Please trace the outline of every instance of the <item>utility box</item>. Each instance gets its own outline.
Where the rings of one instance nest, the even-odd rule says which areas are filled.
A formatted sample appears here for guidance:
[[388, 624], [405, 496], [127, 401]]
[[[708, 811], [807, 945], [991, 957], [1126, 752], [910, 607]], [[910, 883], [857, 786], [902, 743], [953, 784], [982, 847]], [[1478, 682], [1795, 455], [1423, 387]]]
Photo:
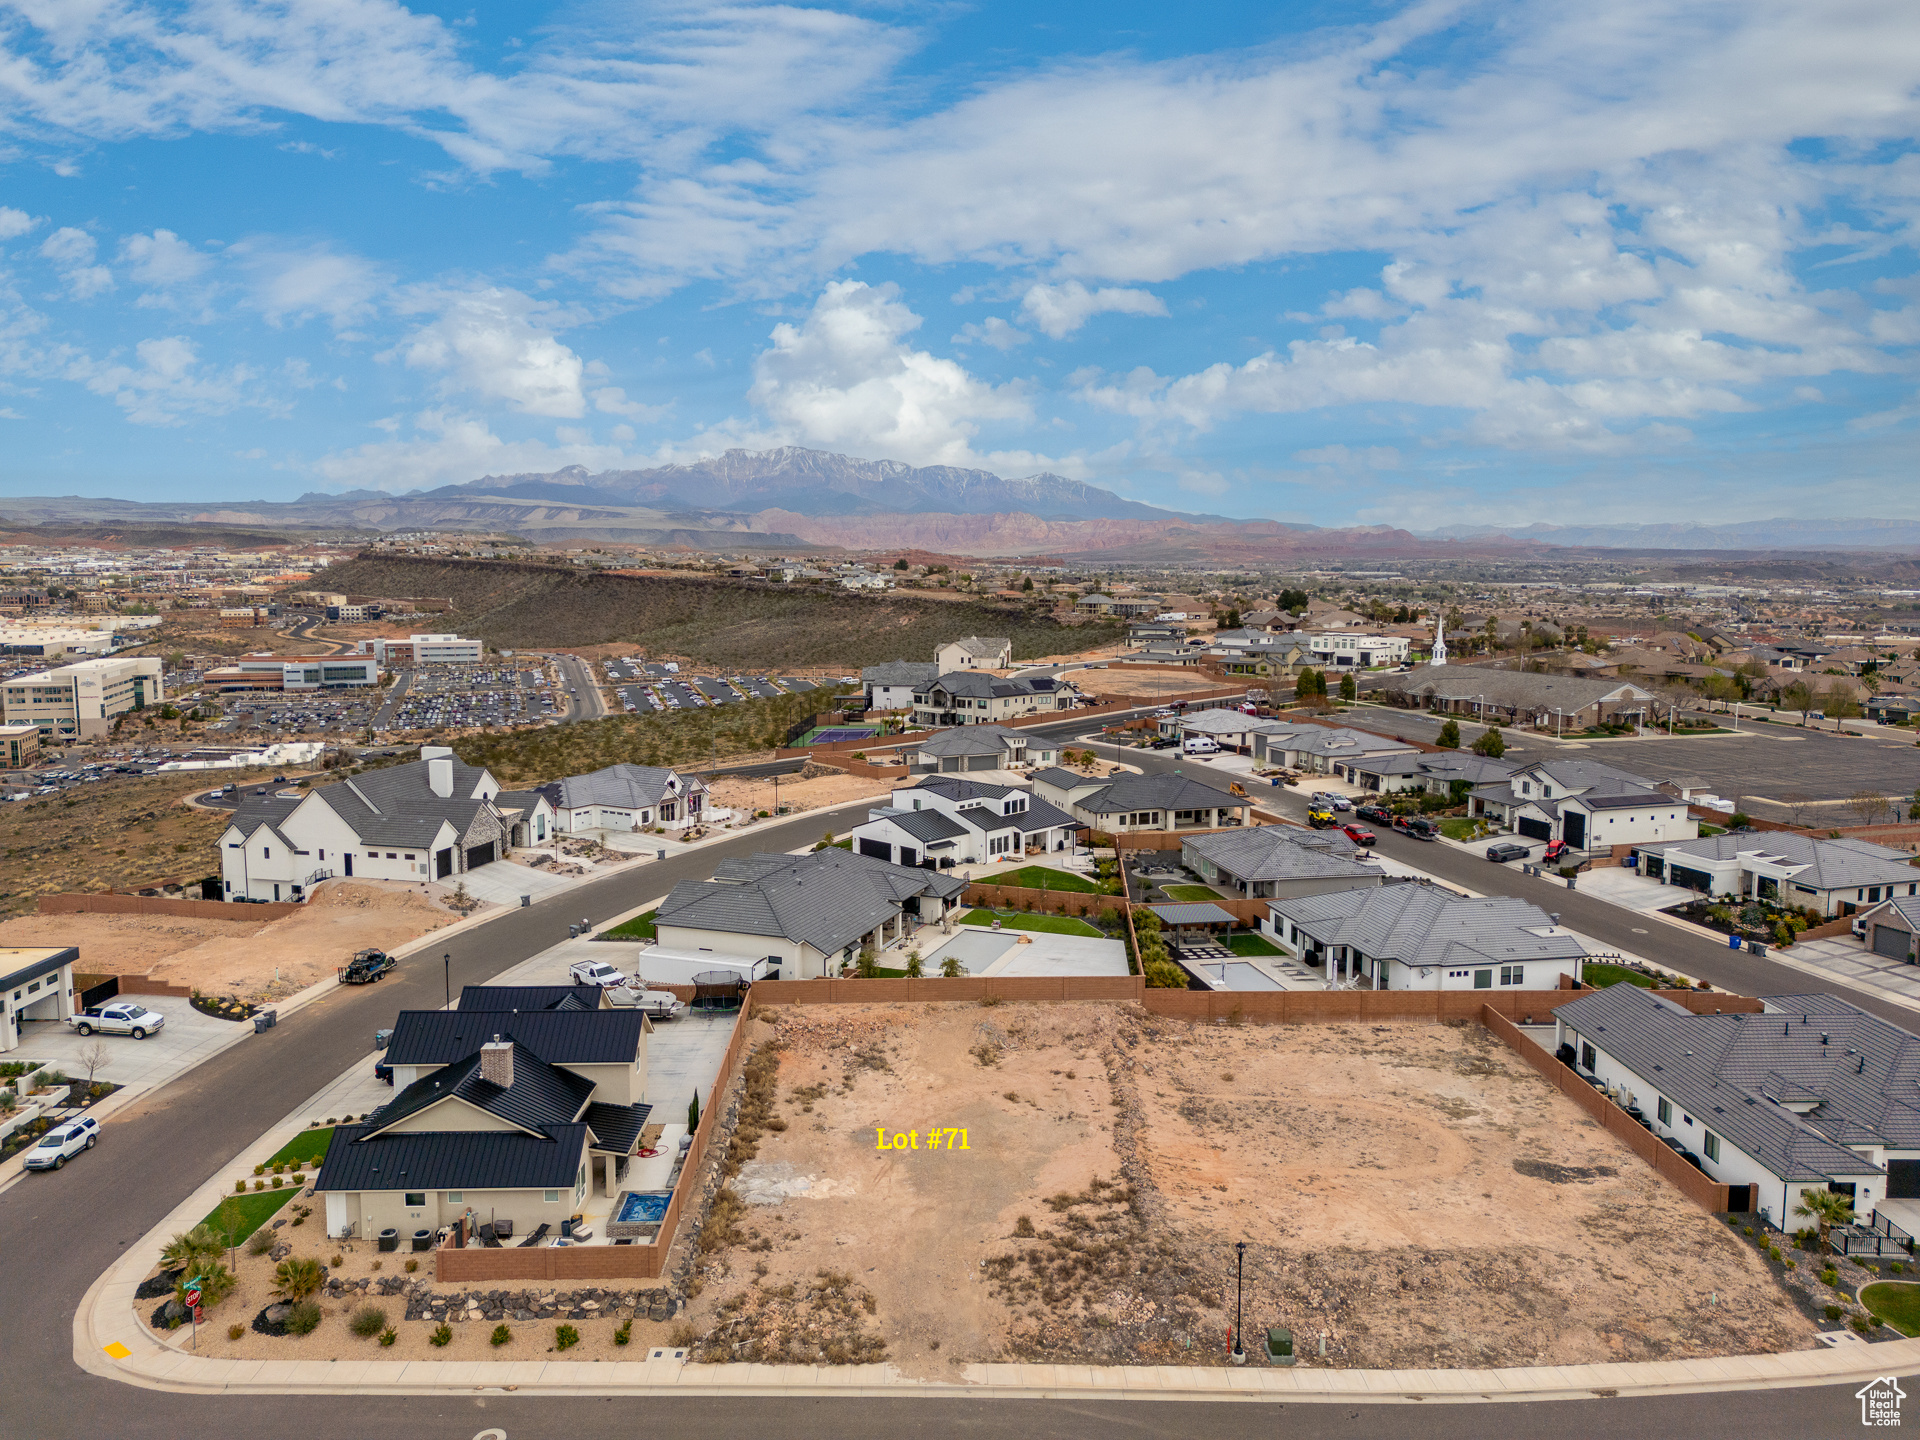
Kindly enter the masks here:
[[1270, 1327], [1266, 1333], [1266, 1350], [1269, 1363], [1284, 1366], [1292, 1366], [1295, 1362], [1293, 1333], [1288, 1329], [1281, 1327]]

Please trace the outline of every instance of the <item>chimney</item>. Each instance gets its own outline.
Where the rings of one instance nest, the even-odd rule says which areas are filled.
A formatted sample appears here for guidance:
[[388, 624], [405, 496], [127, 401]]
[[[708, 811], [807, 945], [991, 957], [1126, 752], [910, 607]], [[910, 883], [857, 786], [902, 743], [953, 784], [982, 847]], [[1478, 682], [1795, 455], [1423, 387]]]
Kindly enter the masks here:
[[453, 763], [451, 759], [438, 757], [427, 760], [428, 782], [433, 793], [442, 798], [451, 798], [453, 791]]
[[512, 1086], [514, 1077], [513, 1042], [503, 1041], [500, 1035], [496, 1035], [480, 1049], [480, 1077], [505, 1089]]

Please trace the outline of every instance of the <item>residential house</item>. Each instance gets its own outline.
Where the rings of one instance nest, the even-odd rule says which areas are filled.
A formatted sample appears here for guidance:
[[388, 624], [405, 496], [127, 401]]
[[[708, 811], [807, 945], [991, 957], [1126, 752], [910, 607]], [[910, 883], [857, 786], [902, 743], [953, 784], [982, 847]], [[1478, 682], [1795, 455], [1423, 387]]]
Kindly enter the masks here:
[[1665, 709], [1651, 691], [1622, 680], [1583, 678], [1471, 666], [1423, 666], [1405, 674], [1388, 677], [1372, 693], [1389, 704], [1471, 717], [1484, 723], [1502, 723], [1563, 732], [1619, 721], [1644, 723], [1649, 716]]
[[732, 812], [711, 806], [708, 784], [697, 775], [682, 775], [668, 768], [620, 763], [584, 775], [568, 777], [537, 788], [550, 805], [561, 834], [603, 830], [628, 832], [657, 828], [671, 831], [729, 819]]
[[557, 985], [465, 985], [457, 1005], [461, 1011], [494, 1011], [595, 1010], [611, 1008], [611, 1002], [607, 989], [595, 985], [561, 984]]
[[791, 979], [810, 979], [837, 974], [866, 945], [878, 951], [910, 939], [919, 926], [941, 921], [964, 893], [968, 881], [922, 868], [892, 864], [871, 856], [830, 847], [805, 856], [770, 854], [722, 861], [711, 880], [679, 882], [659, 907], [655, 920], [659, 952], [698, 963], [738, 967], [766, 962], [759, 974]]
[[1058, 768], [1039, 771], [1033, 776], [1035, 797], [1063, 810], [1088, 828], [1108, 833], [1169, 832], [1222, 828], [1242, 824], [1252, 803], [1243, 795], [1230, 794], [1178, 773], [1130, 774], [1108, 779], [1095, 778]]
[[1785, 1229], [1805, 1222], [1795, 1212], [1807, 1190], [1848, 1195], [1862, 1221], [1884, 1207], [1903, 1228], [1914, 1226], [1920, 1187], [1920, 1038], [1829, 994], [1766, 996], [1761, 1014], [1696, 1014], [1648, 990], [1622, 982], [1571, 1000], [1554, 1011], [1559, 1056], [1645, 1118], [1655, 1135], [1694, 1155], [1708, 1178], [1731, 1186], [1730, 1210], [1755, 1211]]
[[1468, 751], [1442, 751], [1435, 753], [1389, 752], [1356, 760], [1347, 766], [1347, 779], [1367, 790], [1383, 794], [1410, 793], [1450, 796], [1456, 783], [1474, 787], [1503, 785], [1517, 768], [1514, 763], [1480, 756]]
[[304, 901], [319, 881], [337, 876], [419, 883], [447, 879], [503, 858], [510, 847], [540, 844], [552, 834], [552, 812], [542, 797], [529, 792], [503, 792], [488, 770], [464, 764], [448, 748], [426, 746], [419, 760], [306, 791], [286, 790], [244, 797], [220, 840], [222, 887], [225, 900]]
[[1011, 639], [973, 636], [943, 644], [937, 648], [935, 658], [939, 674], [976, 669], [994, 670], [1007, 669], [1013, 665]]
[[1412, 642], [1408, 637], [1365, 633], [1355, 630], [1335, 630], [1309, 634], [1308, 639], [1309, 653], [1313, 664], [1335, 668], [1360, 669], [1402, 664], [1407, 661]]
[[909, 787], [895, 788], [888, 806], [870, 810], [867, 821], [851, 830], [855, 852], [905, 866], [948, 869], [961, 864], [986, 864], [1012, 857], [1069, 850], [1081, 826], [1072, 816], [1021, 788], [938, 774]]
[[1822, 839], [1781, 831], [1720, 834], [1676, 843], [1642, 845], [1636, 852], [1643, 876], [1713, 896], [1756, 899], [1796, 908], [1810, 908], [1826, 917], [1848, 916], [1890, 899], [1920, 894], [1920, 873], [1906, 853], [1855, 838]]
[[1291, 675], [1312, 662], [1311, 650], [1305, 637], [1298, 635], [1270, 635], [1244, 630], [1215, 633], [1204, 653], [1228, 674], [1254, 676]]
[[1076, 609], [1085, 613], [1108, 614], [1113, 612], [1116, 601], [1112, 596], [1099, 592], [1082, 595], [1075, 605]]
[[1300, 728], [1297, 724], [1249, 714], [1239, 708], [1206, 708], [1159, 718], [1159, 734], [1183, 739], [1189, 736], [1210, 738], [1224, 750], [1242, 754], [1253, 754], [1255, 736], [1287, 734]]
[[1184, 648], [1187, 635], [1186, 625], [1180, 622], [1152, 620], [1130, 622], [1127, 632], [1127, 645], [1136, 649], [1150, 646], [1177, 647]]
[[1385, 881], [1384, 871], [1338, 830], [1315, 831], [1282, 824], [1232, 829], [1187, 837], [1182, 846], [1182, 863], [1210, 884], [1232, 890], [1243, 898], [1272, 899], [1323, 893], [1332, 890], [1378, 886]]
[[59, 1024], [75, 1013], [77, 996], [73, 970], [79, 954], [77, 948], [0, 947], [0, 1054], [18, 1047], [24, 1023], [37, 1021]]
[[635, 1153], [652, 1107], [645, 1102], [647, 1018], [633, 1010], [510, 1012], [452, 1010], [401, 1013], [386, 1055], [394, 1069], [396, 1096], [362, 1124], [337, 1127], [313, 1188], [325, 1197], [327, 1236], [373, 1239], [388, 1228], [405, 1237], [457, 1223], [511, 1221], [517, 1235], [560, 1223], [580, 1210], [600, 1173], [606, 1196], [616, 1195], [627, 1160]]
[[903, 710], [912, 707], [915, 692], [925, 690], [941, 674], [941, 667], [935, 663], [898, 660], [862, 668], [861, 678], [867, 710]]
[[1294, 728], [1269, 732], [1253, 732], [1253, 752], [1256, 762], [1280, 766], [1311, 773], [1330, 774], [1353, 781], [1358, 766], [1388, 755], [1417, 753], [1417, 745], [1366, 731], [1302, 724]]
[[1032, 765], [1045, 766], [1056, 764], [1059, 756], [1058, 741], [991, 724], [953, 729], [936, 734], [918, 743], [909, 761], [910, 774], [955, 773], [974, 771], [1011, 771]]
[[1920, 963], [1920, 897], [1903, 896], [1884, 901], [1864, 912], [1858, 924], [1870, 953], [1912, 964]]
[[1472, 990], [1514, 987], [1538, 990], [1558, 988], [1561, 978], [1577, 979], [1585, 951], [1580, 941], [1537, 906], [1511, 897], [1470, 898], [1440, 887], [1406, 881], [1377, 887], [1344, 889], [1274, 901], [1261, 929], [1311, 967], [1324, 966], [1329, 985], [1368, 989]]
[[1504, 780], [1475, 787], [1469, 798], [1470, 814], [1490, 818], [1525, 837], [1540, 840], [1564, 840], [1572, 849], [1608, 853], [1613, 847], [1690, 840], [1698, 836], [1698, 822], [1691, 817], [1686, 797], [1670, 793], [1648, 779], [1592, 760], [1555, 760], [1539, 761], [1515, 770]]
[[961, 670], [943, 673], [913, 696], [913, 720], [916, 725], [931, 727], [998, 724], [1027, 714], [1071, 710], [1076, 695], [1070, 685], [1051, 676], [1002, 677], [978, 671]]

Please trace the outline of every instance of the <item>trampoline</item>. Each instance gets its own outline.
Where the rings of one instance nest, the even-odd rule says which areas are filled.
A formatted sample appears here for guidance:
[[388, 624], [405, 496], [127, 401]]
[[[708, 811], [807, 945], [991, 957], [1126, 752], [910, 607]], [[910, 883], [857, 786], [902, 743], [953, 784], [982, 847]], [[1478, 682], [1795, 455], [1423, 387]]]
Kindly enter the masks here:
[[697, 973], [691, 981], [696, 990], [690, 1007], [697, 1010], [718, 1010], [739, 1008], [749, 984], [738, 971], [724, 970]]

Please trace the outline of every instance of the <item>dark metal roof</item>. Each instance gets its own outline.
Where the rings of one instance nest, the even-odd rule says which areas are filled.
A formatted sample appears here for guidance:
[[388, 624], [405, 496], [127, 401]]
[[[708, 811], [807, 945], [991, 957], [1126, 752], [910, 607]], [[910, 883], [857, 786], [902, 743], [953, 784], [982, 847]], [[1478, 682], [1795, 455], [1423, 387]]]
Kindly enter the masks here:
[[576, 1182], [589, 1132], [585, 1123], [544, 1126], [538, 1134], [496, 1130], [404, 1133], [371, 1136], [369, 1125], [337, 1127], [314, 1188], [318, 1191], [545, 1189], [571, 1190]]
[[589, 1105], [582, 1118], [593, 1134], [592, 1149], [597, 1152], [624, 1155], [633, 1153], [653, 1107], [644, 1103], [623, 1106], [596, 1102]]
[[403, 1065], [450, 1065], [475, 1054], [479, 1047], [496, 1034], [509, 1038], [539, 1059], [552, 1064], [632, 1064], [640, 1048], [644, 1015], [631, 1009], [562, 1009], [475, 1011], [464, 1009], [399, 1012], [386, 1053], [388, 1063]]
[[593, 1082], [547, 1062], [517, 1042], [513, 1043], [513, 1085], [503, 1087], [480, 1077], [481, 1054], [476, 1047], [465, 1059], [415, 1081], [373, 1115], [370, 1125], [375, 1134], [452, 1097], [531, 1133], [551, 1125], [577, 1122], [596, 1088]]
[[566, 1009], [577, 1010], [597, 1010], [603, 1008], [604, 991], [598, 986], [568, 984], [541, 986], [498, 986], [470, 985], [463, 987], [459, 1002], [460, 1011], [528, 1011]]

